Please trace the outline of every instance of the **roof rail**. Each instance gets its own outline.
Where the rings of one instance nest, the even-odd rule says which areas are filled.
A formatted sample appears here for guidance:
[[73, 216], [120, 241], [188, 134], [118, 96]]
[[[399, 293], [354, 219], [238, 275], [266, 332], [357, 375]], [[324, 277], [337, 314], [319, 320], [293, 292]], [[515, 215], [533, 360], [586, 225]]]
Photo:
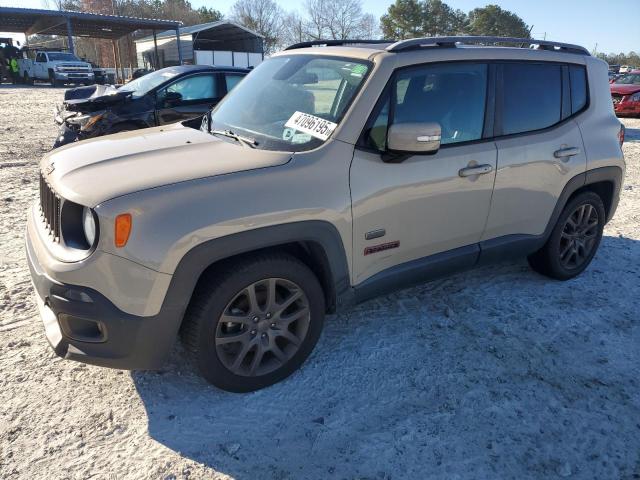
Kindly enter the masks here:
[[446, 36], [442, 37], [433, 37], [419, 38], [397, 41], [385, 49], [390, 52], [397, 52], [425, 47], [455, 47], [459, 44], [482, 44], [509, 43], [520, 44], [521, 48], [526, 46], [528, 48], [535, 46], [540, 49], [556, 51], [586, 55], [590, 55], [589, 51], [583, 47], [576, 45], [550, 41], [509, 37], [481, 36]]
[[290, 50], [310, 47], [317, 46], [342, 46], [347, 45], [370, 44], [388, 44], [393, 43], [393, 40], [386, 40], [346, 39], [344, 40], [318, 40], [301, 42], [288, 46], [283, 50]]

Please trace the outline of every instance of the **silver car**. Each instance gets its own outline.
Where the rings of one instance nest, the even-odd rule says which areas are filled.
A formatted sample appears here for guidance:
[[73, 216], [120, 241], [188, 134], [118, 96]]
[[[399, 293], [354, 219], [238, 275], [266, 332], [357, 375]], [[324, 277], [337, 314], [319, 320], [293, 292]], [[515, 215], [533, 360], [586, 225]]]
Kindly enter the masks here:
[[612, 110], [606, 64], [578, 46], [542, 41], [480, 37], [446, 37], [406, 40], [395, 43], [334, 41], [295, 45], [261, 63], [203, 121], [200, 130], [179, 124], [111, 135], [54, 150], [41, 161], [40, 201], [29, 211], [26, 242], [29, 262], [47, 337], [58, 355], [87, 363], [125, 369], [158, 369], [179, 334], [207, 379], [219, 388], [240, 392], [262, 388], [284, 379], [304, 363], [321, 334], [324, 317], [372, 296], [493, 261], [527, 256], [532, 269], [553, 279], [567, 280], [581, 273], [596, 254], [605, 224], [615, 213], [625, 167], [621, 147], [623, 131]]

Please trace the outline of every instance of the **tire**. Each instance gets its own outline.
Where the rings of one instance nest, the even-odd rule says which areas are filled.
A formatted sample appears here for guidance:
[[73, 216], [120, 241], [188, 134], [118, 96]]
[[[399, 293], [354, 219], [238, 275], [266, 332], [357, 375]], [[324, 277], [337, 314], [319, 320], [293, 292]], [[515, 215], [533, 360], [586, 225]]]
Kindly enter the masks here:
[[55, 79], [55, 75], [54, 74], [50, 72], [49, 75], [49, 79], [50, 83], [53, 88], [58, 88], [60, 85], [59, 81]]
[[563, 210], [548, 240], [542, 248], [528, 257], [528, 261], [533, 270], [548, 277], [560, 280], [567, 280], [575, 277], [585, 270], [593, 258], [600, 244], [606, 219], [606, 212], [601, 198], [595, 192], [583, 192], [570, 200]]
[[317, 278], [307, 266], [292, 256], [282, 253], [260, 255], [227, 264], [201, 279], [185, 315], [181, 335], [186, 348], [193, 356], [203, 376], [216, 387], [230, 392], [249, 392], [269, 386], [283, 380], [299, 368], [312, 351], [320, 336], [324, 320], [325, 306], [323, 290]]

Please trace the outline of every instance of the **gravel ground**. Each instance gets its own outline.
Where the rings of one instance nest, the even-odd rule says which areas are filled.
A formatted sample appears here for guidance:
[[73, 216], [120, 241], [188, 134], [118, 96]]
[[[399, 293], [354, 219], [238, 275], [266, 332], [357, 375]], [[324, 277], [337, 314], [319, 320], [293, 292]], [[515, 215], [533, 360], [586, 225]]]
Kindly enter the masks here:
[[627, 142], [624, 147], [628, 168], [621, 203], [592, 265], [581, 277], [563, 284], [536, 275], [522, 262], [491, 266], [374, 300], [329, 320], [316, 350], [302, 370], [280, 385], [244, 396], [217, 391], [193, 373], [179, 346], [161, 372], [128, 372], [104, 369], [57, 359], [47, 343], [33, 300], [23, 248], [24, 213], [37, 194], [37, 161], [53, 142], [52, 105], [62, 99], [62, 91], [49, 88], [0, 88], [0, 479], [148, 479], [298, 479], [551, 478], [640, 479], [640, 293], [640, 120], [626, 120]]

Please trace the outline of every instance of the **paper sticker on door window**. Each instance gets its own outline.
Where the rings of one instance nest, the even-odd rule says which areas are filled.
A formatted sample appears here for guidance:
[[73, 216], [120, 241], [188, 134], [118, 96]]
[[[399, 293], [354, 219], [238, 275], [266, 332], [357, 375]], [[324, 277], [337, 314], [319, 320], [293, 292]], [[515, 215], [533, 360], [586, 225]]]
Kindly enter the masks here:
[[300, 132], [306, 133], [322, 140], [327, 140], [328, 138], [337, 126], [337, 124], [312, 115], [297, 111], [296, 111], [285, 124], [285, 127], [292, 128]]

